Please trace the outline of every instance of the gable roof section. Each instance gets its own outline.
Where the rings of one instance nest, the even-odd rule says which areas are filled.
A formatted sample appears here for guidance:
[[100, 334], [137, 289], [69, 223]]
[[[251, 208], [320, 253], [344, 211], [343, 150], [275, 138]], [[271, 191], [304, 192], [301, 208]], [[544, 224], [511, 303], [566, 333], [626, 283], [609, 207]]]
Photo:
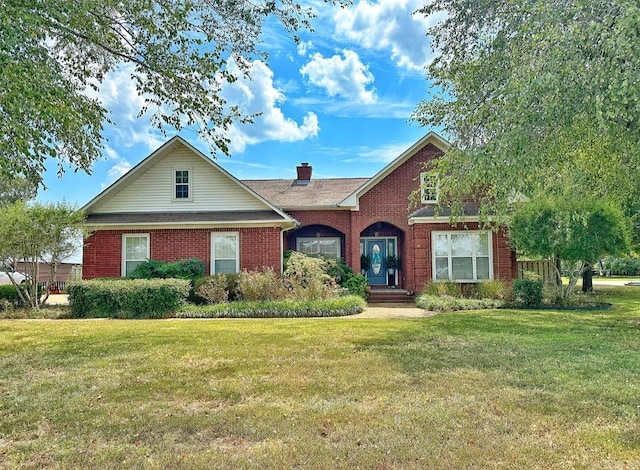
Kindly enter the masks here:
[[368, 181], [368, 178], [335, 178], [333, 179], [313, 179], [305, 185], [296, 184], [296, 180], [273, 179], [269, 180], [243, 180], [242, 182], [279, 208], [283, 210], [309, 210], [336, 209], [341, 201], [363, 184]]
[[[292, 227], [297, 222], [253, 190], [234, 177], [208, 157], [177, 135], [172, 138], [152, 153], [101, 193], [86, 204], [82, 209], [88, 214], [87, 225], [120, 225], [155, 221], [167, 224], [184, 224], [190, 220], [196, 223], [223, 221], [227, 221], [230, 214], [237, 214], [238, 221], [249, 225], [252, 221], [275, 222]], [[171, 170], [166, 175], [158, 170], [161, 165], [179, 166], [184, 165], [197, 167], [192, 179], [194, 190], [197, 186], [201, 191], [211, 191], [217, 184], [221, 186], [216, 197], [210, 192], [198, 198], [197, 204], [182, 201], [172, 204], [171, 197]], [[169, 195], [165, 202], [144, 190], [155, 190], [160, 186]], [[160, 184], [152, 185], [147, 181], [155, 171], [155, 177], [161, 176]], [[130, 200], [133, 196], [143, 199], [134, 203]], [[184, 152], [178, 159], [174, 152]], [[171, 159], [167, 162], [162, 162], [166, 157]]]
[[353, 210], [358, 210], [359, 206], [359, 199], [395, 170], [412, 157], [421, 149], [427, 145], [432, 144], [436, 147], [444, 152], [450, 147], [449, 142], [433, 131], [431, 131], [415, 143], [371, 178], [342, 200], [338, 205], [340, 207], [349, 208]]

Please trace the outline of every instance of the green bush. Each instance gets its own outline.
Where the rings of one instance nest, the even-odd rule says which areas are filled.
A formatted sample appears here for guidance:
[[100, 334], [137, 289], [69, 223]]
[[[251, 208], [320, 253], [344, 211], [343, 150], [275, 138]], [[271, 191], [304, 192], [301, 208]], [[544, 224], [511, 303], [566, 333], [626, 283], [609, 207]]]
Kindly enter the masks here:
[[640, 275], [640, 257], [630, 256], [628, 257], [608, 257], [603, 260], [603, 266], [605, 271], [612, 275], [636, 276]]
[[0, 285], [0, 304], [9, 304], [13, 306], [18, 306], [21, 302], [18, 293], [16, 289], [13, 285]]
[[300, 301], [288, 300], [253, 302], [236, 302], [221, 304], [201, 306], [189, 305], [182, 307], [176, 315], [179, 318], [285, 318], [308, 317], [326, 317], [352, 315], [362, 312], [366, 306], [365, 300], [357, 296], [346, 296], [337, 298], [308, 301]]
[[145, 318], [160, 318], [174, 312], [185, 303], [190, 287], [189, 281], [180, 279], [136, 279], [132, 280], [93, 280], [71, 283], [68, 287], [70, 308], [73, 316], [78, 317]]
[[238, 277], [238, 299], [245, 301], [263, 301], [280, 300], [287, 297], [287, 291], [280, 276], [274, 272], [273, 267], [264, 267], [260, 270], [246, 271], [241, 272]]
[[539, 276], [534, 273], [528, 272], [524, 272], [524, 278], [514, 280], [512, 286], [514, 301], [518, 304], [526, 306], [537, 306], [542, 304], [543, 300], [543, 283]]
[[336, 283], [334, 278], [327, 274], [330, 264], [326, 258], [312, 257], [296, 252], [292, 252], [288, 260], [286, 268], [283, 274], [283, 280], [290, 294], [294, 299], [305, 300], [316, 300], [336, 296]]
[[204, 276], [206, 269], [205, 261], [195, 258], [191, 258], [172, 262], [168, 262], [155, 260], [150, 260], [139, 264], [127, 277], [131, 279], [164, 279], [173, 278], [194, 280]]
[[422, 294], [435, 296], [444, 295], [461, 298], [462, 296], [462, 288], [460, 284], [452, 281], [444, 281], [442, 282], [438, 281], [436, 282], [427, 282], [422, 290]]
[[350, 295], [355, 295], [366, 299], [368, 295], [367, 287], [368, 285], [368, 281], [367, 277], [361, 274], [354, 274], [345, 281], [341, 286], [348, 291]]
[[476, 284], [476, 294], [477, 298], [486, 299], [505, 300], [509, 295], [509, 286], [502, 281], [498, 280], [492, 280], [490, 281], [483, 281]]
[[422, 294], [415, 300], [418, 307], [431, 311], [442, 312], [451, 311], [466, 310], [489, 309], [503, 307], [504, 301], [493, 299], [472, 299], [457, 297], [446, 295], [438, 295]]

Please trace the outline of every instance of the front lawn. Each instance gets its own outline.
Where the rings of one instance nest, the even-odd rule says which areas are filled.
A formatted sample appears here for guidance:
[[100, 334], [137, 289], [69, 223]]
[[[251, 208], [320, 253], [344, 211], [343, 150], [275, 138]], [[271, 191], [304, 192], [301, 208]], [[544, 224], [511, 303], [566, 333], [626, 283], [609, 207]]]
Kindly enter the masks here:
[[360, 319], [356, 318], [223, 320], [0, 320], [0, 468], [307, 468], [311, 469], [534, 468], [640, 468], [640, 287], [607, 288], [606, 299], [616, 305], [614, 310], [593, 312], [492, 310], [453, 312], [422, 319]]

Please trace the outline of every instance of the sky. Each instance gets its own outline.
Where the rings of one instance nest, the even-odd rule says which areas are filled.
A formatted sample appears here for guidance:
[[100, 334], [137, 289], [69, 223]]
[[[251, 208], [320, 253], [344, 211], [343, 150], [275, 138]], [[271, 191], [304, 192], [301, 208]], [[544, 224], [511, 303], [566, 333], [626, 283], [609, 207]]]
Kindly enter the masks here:
[[[318, 17], [312, 21], [314, 32], [300, 31], [301, 42], [296, 45], [291, 36], [275, 25], [267, 25], [263, 31], [261, 48], [269, 54], [269, 61], [253, 61], [251, 80], [239, 80], [223, 92], [230, 104], [237, 104], [248, 113], [262, 112], [253, 124], [234, 124], [230, 130], [230, 157], [218, 152], [215, 161], [238, 179], [295, 179], [295, 166], [306, 161], [313, 167], [313, 178], [348, 177], [370, 177], [431, 130], [408, 121], [417, 104], [430, 96], [431, 87], [425, 76], [425, 67], [434, 57], [425, 31], [438, 19], [412, 13], [424, 4], [424, 0], [355, 0], [349, 9], [328, 5], [319, 0], [310, 0]], [[104, 135], [107, 140], [102, 158], [93, 164], [90, 175], [68, 168], [59, 178], [56, 161], [49, 161], [43, 178], [47, 189], [39, 192], [37, 199], [43, 202], [66, 201], [78, 207], [83, 206], [159, 147], [175, 133], [164, 136], [152, 127], [147, 117], [137, 118], [142, 102], [129, 78], [126, 67], [109, 74], [98, 94], [115, 124], [105, 126]], [[179, 134], [206, 155], [212, 155], [206, 142], [202, 141], [194, 130], [187, 129]]]

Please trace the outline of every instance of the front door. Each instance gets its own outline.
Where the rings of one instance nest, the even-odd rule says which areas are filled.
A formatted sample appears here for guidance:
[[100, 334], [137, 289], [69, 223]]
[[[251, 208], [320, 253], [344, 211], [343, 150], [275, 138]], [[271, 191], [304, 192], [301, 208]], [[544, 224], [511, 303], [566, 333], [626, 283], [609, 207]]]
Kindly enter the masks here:
[[386, 256], [386, 243], [384, 239], [366, 239], [366, 253], [371, 261], [367, 275], [370, 285], [386, 285], [387, 279], [385, 262]]

